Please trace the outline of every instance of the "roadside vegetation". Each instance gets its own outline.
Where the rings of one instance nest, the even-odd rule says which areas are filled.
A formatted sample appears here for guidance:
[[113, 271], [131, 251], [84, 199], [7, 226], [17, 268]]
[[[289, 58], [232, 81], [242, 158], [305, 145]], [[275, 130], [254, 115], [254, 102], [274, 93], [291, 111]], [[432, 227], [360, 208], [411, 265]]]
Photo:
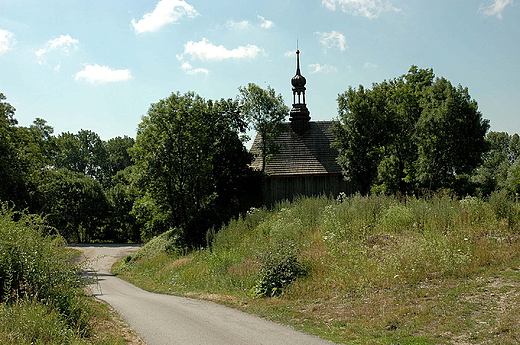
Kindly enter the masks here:
[[520, 310], [520, 204], [502, 192], [496, 192], [486, 199], [471, 197], [460, 199], [446, 193], [424, 198], [381, 196], [341, 196], [336, 200], [325, 198], [304, 198], [292, 203], [281, 203], [272, 209], [253, 209], [215, 234], [209, 234], [207, 247], [188, 253], [179, 252], [173, 245], [172, 232], [165, 233], [152, 240], [139, 251], [123, 260], [115, 270], [119, 275], [148, 290], [210, 300], [268, 318], [339, 343], [350, 344], [517, 344], [520, 340], [520, 322], [517, 316]]
[[39, 217], [14, 211], [4, 204], [0, 208], [0, 343], [16, 345], [29, 344], [126, 344], [132, 337], [131, 332], [125, 331], [119, 318], [104, 305], [85, 294], [86, 281], [81, 277], [79, 265], [73, 262], [74, 252], [66, 248], [64, 239], [58, 235], [48, 235], [53, 232]]

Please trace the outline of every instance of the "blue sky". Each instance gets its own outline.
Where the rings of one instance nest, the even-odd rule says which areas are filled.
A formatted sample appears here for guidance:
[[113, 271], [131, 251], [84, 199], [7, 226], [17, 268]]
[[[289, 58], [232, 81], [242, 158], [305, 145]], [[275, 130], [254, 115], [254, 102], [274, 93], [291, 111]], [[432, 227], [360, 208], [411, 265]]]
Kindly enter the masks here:
[[494, 131], [520, 132], [520, 2], [516, 0], [261, 0], [254, 1], [160, 0], [0, 0], [0, 91], [17, 110], [16, 117], [21, 125], [27, 126], [37, 117], [45, 119], [58, 133], [86, 129], [96, 132], [104, 139], [126, 135], [135, 137], [137, 126], [151, 104], [169, 96], [171, 92], [193, 91], [208, 99], [233, 98], [238, 94], [237, 88], [251, 82], [263, 87], [269, 85], [284, 96], [287, 106], [292, 102], [290, 79], [295, 74], [295, 53], [297, 39], [301, 53], [302, 73], [307, 78], [307, 103], [313, 120], [330, 120], [337, 116], [336, 97], [350, 86], [366, 86], [405, 74], [412, 65], [434, 69], [435, 74], [467, 87]]

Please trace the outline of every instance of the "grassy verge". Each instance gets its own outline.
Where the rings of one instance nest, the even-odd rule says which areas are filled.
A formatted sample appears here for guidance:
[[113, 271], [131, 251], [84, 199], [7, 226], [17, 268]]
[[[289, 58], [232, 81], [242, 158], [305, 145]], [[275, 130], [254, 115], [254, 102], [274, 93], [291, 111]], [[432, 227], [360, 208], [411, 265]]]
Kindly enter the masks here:
[[342, 344], [516, 344], [520, 342], [520, 320], [517, 316], [520, 311], [520, 205], [501, 194], [495, 194], [485, 201], [475, 198], [458, 199], [441, 195], [426, 199], [403, 199], [381, 196], [362, 197], [356, 196], [335, 200], [312, 198], [281, 204], [273, 210], [257, 209], [234, 221], [210, 238], [208, 247], [185, 255], [175, 252], [168, 232], [153, 240], [140, 251], [122, 261], [116, 270], [119, 275], [149, 290], [209, 300], [237, 308]]
[[95, 299], [85, 297], [89, 315], [87, 322], [89, 333], [85, 334], [70, 326], [55, 309], [43, 303], [33, 300], [19, 301], [13, 304], [0, 303], [0, 343], [14, 345], [37, 344], [73, 344], [96, 345], [145, 345], [138, 337], [111, 308]]
[[13, 211], [5, 205], [0, 205], [0, 344], [24, 345], [29, 344], [77, 344], [108, 345], [139, 344], [139, 340], [107, 306], [86, 295], [84, 288], [86, 284], [80, 273], [81, 268], [74, 260], [74, 251], [65, 247], [64, 241], [38, 217]]

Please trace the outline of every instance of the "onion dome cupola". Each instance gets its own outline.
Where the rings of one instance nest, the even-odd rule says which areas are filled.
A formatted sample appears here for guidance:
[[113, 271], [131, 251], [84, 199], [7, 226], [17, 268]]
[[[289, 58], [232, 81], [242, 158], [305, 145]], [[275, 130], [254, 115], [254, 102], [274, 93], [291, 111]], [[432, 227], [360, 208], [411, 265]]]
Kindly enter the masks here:
[[294, 132], [300, 135], [305, 133], [309, 127], [310, 116], [310, 112], [307, 108], [305, 100], [306, 83], [306, 79], [301, 75], [300, 66], [300, 61], [299, 57], [300, 51], [298, 50], [296, 51], [297, 59], [297, 65], [296, 74], [291, 80], [293, 96], [293, 103], [292, 108], [290, 111], [290, 116], [291, 126]]

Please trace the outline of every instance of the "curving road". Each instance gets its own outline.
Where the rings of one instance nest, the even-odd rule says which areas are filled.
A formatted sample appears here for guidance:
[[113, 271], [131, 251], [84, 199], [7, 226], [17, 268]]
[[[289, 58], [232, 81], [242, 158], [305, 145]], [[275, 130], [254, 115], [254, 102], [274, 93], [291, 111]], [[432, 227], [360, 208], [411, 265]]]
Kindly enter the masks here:
[[92, 261], [92, 270], [86, 273], [98, 277], [98, 283], [92, 286], [93, 293], [96, 297], [109, 303], [139, 335], [149, 345], [171, 345], [175, 344], [204, 345], [216, 344], [221, 345], [305, 345], [329, 345], [333, 343], [294, 330], [286, 326], [281, 325], [229, 308], [209, 302], [147, 292], [110, 274], [110, 268], [116, 260], [137, 250], [138, 246], [120, 245], [80, 245], [75, 247], [83, 252], [86, 258]]

